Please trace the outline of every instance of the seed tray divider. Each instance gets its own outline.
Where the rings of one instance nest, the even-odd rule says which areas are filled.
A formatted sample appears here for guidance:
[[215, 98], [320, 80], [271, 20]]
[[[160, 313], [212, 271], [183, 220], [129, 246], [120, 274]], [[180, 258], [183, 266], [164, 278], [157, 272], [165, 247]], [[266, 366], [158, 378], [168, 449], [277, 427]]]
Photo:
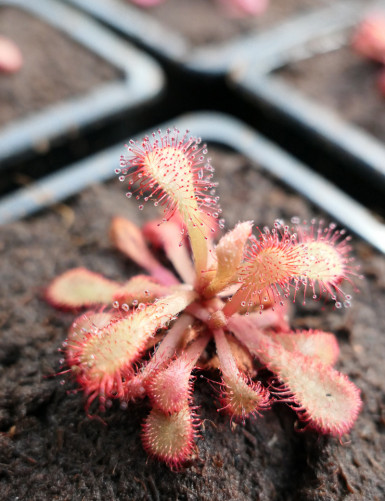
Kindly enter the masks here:
[[256, 55], [239, 65], [229, 77], [230, 85], [245, 96], [259, 109], [263, 109], [265, 115], [280, 117], [292, 127], [296, 127], [306, 136], [318, 140], [322, 146], [332, 152], [350, 166], [356, 169], [385, 190], [385, 145], [366, 131], [346, 121], [332, 110], [318, 104], [310, 98], [303, 95], [280, 77], [272, 73], [277, 70], [285, 67], [287, 63], [303, 60], [319, 54], [338, 49], [347, 43], [347, 33], [362, 17], [365, 13], [380, 9], [385, 10], [385, 0], [379, 0], [366, 4], [363, 8], [350, 11], [350, 15], [340, 19], [337, 24], [335, 19], [330, 19], [331, 23], [335, 23], [332, 30], [328, 34], [321, 30], [308, 30], [301, 43], [291, 43], [283, 31], [278, 38], [276, 45], [262, 56]]
[[[159, 127], [164, 130], [177, 124], [180, 130], [189, 129], [192, 133], [203, 137], [205, 141], [216, 143], [229, 147], [246, 156], [249, 160], [258, 164], [269, 173], [301, 194], [330, 215], [334, 219], [364, 239], [377, 249], [385, 253], [385, 225], [381, 224], [368, 210], [322, 177], [311, 170], [237, 119], [220, 113], [201, 112], [184, 115]], [[120, 144], [72, 165], [6, 197], [0, 203], [0, 224], [8, 223], [29, 215], [78, 193], [92, 183], [105, 181], [115, 176], [115, 170], [119, 165], [119, 159], [124, 150]], [[146, 131], [136, 136], [140, 139], [153, 131]]]
[[42, 144], [46, 145], [61, 137], [99, 121], [106, 120], [110, 117], [150, 101], [159, 95], [164, 85], [163, 73], [157, 63], [152, 58], [126, 43], [112, 33], [74, 9], [55, 0], [0, 0], [0, 7], [7, 6], [19, 8], [37, 17], [63, 32], [74, 40], [113, 65], [120, 71], [122, 76], [119, 80], [104, 84], [85, 95], [67, 100], [32, 114], [28, 117], [16, 120], [0, 130], [0, 167], [11, 159], [24, 155], [30, 155], [39, 150]]
[[253, 30], [230, 41], [194, 47], [183, 35], [166, 26], [149, 14], [118, 0], [63, 0], [86, 12], [153, 53], [178, 65], [186, 70], [207, 76], [218, 77], [229, 73], [234, 67], [257, 54], [275, 54], [280, 46], [279, 38], [282, 32], [291, 45], [300, 43], [316, 30], [328, 33], [338, 28], [346, 17], [353, 16], [361, 4], [360, 0], [338, 0], [331, 6], [314, 10], [300, 15], [295, 15], [276, 26], [264, 31]]

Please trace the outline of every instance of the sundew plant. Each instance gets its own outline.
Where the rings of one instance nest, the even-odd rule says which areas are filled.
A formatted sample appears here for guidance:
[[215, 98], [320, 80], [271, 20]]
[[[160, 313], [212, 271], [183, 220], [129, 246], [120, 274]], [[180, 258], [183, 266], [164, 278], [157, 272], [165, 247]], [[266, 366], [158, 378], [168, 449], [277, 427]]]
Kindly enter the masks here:
[[[315, 330], [291, 330], [287, 312], [287, 302], [329, 298], [338, 307], [349, 306], [351, 298], [344, 290], [344, 282], [353, 282], [358, 273], [350, 254], [349, 238], [333, 226], [315, 222], [287, 225], [277, 220], [271, 229], [253, 230], [253, 221], [240, 222], [224, 235], [218, 236], [224, 226], [213, 179], [213, 168], [206, 157], [207, 149], [198, 139], [174, 129], [155, 133], [139, 142], [131, 140], [117, 170], [121, 182], [128, 186], [126, 196], [138, 200], [140, 210], [149, 201], [163, 210], [163, 218], [147, 223], [141, 230], [128, 220], [117, 216], [111, 223], [111, 238], [117, 248], [144, 269], [145, 273], [118, 283], [84, 268], [70, 270], [55, 279], [47, 289], [47, 298], [55, 306], [73, 310], [88, 309], [74, 321], [63, 347], [67, 371], [85, 394], [87, 414], [95, 401], [103, 412], [117, 398], [125, 409], [129, 403], [147, 398], [151, 408], [142, 428], [143, 446], [150, 455], [177, 469], [195, 454], [199, 422], [198, 410], [194, 405], [192, 373], [209, 367], [218, 372], [217, 392], [212, 395], [220, 410], [239, 422], [260, 415], [275, 402], [282, 402], [294, 409], [303, 425], [320, 433], [340, 437], [352, 428], [361, 407], [359, 390], [347, 377], [333, 368], [339, 353], [337, 341], [332, 333]], [[149, 249], [163, 249], [171, 267], [165, 267]], [[256, 361], [271, 377], [264, 385], [258, 378]]]

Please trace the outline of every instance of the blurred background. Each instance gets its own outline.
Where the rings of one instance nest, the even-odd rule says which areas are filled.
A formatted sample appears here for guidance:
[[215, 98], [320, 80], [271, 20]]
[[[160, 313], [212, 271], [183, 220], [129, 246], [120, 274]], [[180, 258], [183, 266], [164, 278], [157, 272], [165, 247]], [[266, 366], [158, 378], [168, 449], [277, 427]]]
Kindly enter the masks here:
[[1, 171], [0, 194], [5, 195], [115, 144], [124, 142], [128, 137], [185, 113], [200, 110], [218, 111], [239, 119], [304, 163], [330, 180], [350, 195], [383, 217], [385, 110], [385, 14], [383, 2], [315, 0], [95, 0], [38, 0], [33, 2], [18, 0], [1, 0], [0, 5], [0, 152]]

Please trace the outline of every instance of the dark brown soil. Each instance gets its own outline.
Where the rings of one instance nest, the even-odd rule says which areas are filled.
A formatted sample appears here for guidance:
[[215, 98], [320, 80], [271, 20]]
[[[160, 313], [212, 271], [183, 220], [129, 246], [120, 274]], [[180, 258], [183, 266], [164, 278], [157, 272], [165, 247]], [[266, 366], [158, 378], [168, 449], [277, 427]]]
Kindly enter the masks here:
[[219, 8], [219, 3], [214, 0], [165, 0], [165, 2], [146, 11], [166, 26], [181, 34], [194, 45], [198, 46], [208, 44], [224, 42], [253, 30], [266, 29], [294, 15], [304, 13], [312, 9], [332, 4], [332, 0], [272, 0], [268, 9], [260, 16], [248, 16], [238, 19], [228, 17], [223, 8]]
[[[127, 200], [118, 180], [109, 184], [94, 186], [68, 202], [38, 216], [1, 228], [0, 249], [0, 456], [1, 500], [55, 501], [106, 500], [231, 500], [298, 501], [381, 500], [385, 498], [385, 370], [383, 360], [385, 349], [385, 259], [359, 241], [355, 245], [367, 279], [361, 283], [362, 292], [355, 298], [352, 308], [335, 312], [327, 304], [322, 314], [320, 304], [311, 301], [307, 308], [297, 306], [296, 327], [319, 327], [337, 332], [342, 350], [339, 367], [361, 388], [364, 406], [353, 431], [343, 441], [295, 431], [295, 415], [282, 404], [276, 406], [262, 417], [232, 428], [228, 419], [218, 414], [215, 405], [215, 392], [205, 380], [198, 379], [195, 395], [203, 423], [201, 430], [203, 438], [198, 440], [199, 456], [181, 473], [172, 473], [164, 466], [147, 458], [140, 443], [140, 424], [148, 411], [147, 402], [131, 405], [126, 412], [113, 407], [106, 415], [107, 426], [84, 416], [82, 394], [66, 394], [73, 387], [71, 383], [61, 384], [64, 376], [51, 377], [60, 367], [58, 348], [64, 340], [73, 315], [55, 311], [41, 299], [44, 287], [59, 273], [76, 266], [84, 266], [115, 279], [123, 279], [139, 271], [112, 248], [106, 235], [112, 215], [124, 215], [138, 223], [149, 216], [149, 209], [139, 213], [134, 202]], [[229, 228], [239, 220], [254, 219], [261, 225], [271, 225], [276, 217], [290, 219], [293, 215], [308, 219], [317, 213], [303, 200], [258, 171], [251, 170], [246, 160], [234, 154], [217, 153], [213, 156], [224, 214]]]
[[24, 62], [22, 69], [17, 73], [10, 75], [0, 73], [0, 128], [15, 119], [26, 117], [32, 113], [52, 105], [86, 93], [92, 88], [119, 77], [119, 71], [108, 63], [75, 42], [65, 34], [19, 8], [1, 6], [0, 11], [0, 33], [14, 41], [22, 51]]
[[385, 99], [378, 90], [377, 82], [382, 66], [357, 55], [350, 47], [346, 46], [338, 50], [323, 54], [298, 62], [292, 63], [277, 73], [299, 91], [312, 98], [318, 103], [326, 106], [337, 113], [349, 122], [362, 128], [380, 140], [385, 142]]

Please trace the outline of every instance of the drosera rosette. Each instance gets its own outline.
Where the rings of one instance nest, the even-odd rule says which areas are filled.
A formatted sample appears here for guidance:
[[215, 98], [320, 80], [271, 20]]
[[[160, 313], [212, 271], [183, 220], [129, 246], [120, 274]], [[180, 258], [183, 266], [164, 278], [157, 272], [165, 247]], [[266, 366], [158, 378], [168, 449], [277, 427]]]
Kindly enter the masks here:
[[[163, 218], [146, 224], [142, 230], [121, 216], [112, 221], [110, 237], [119, 250], [142, 267], [147, 272], [119, 283], [83, 268], [68, 271], [55, 279], [47, 290], [47, 299], [57, 307], [78, 310], [85, 307], [89, 310], [75, 320], [64, 346], [65, 360], [70, 374], [85, 394], [87, 411], [96, 400], [103, 411], [117, 398], [125, 409], [129, 403], [148, 397], [151, 410], [143, 425], [142, 436], [144, 448], [151, 455], [177, 470], [195, 454], [199, 420], [193, 397], [194, 374], [199, 368], [220, 370], [221, 378], [218, 388], [220, 411], [241, 422], [261, 414], [275, 402], [285, 402], [295, 410], [304, 427], [337, 437], [349, 432], [361, 408], [360, 391], [348, 378], [333, 368], [339, 353], [337, 340], [332, 333], [315, 330], [291, 330], [288, 315], [288, 301], [323, 300], [323, 304], [332, 301], [336, 309], [350, 306], [351, 296], [344, 291], [346, 283], [352, 290], [359, 271], [351, 255], [350, 238], [334, 226], [314, 221], [302, 225], [293, 218], [291, 226], [276, 220], [272, 229], [265, 228], [253, 234], [253, 223], [249, 221], [239, 223], [214, 243], [223, 224], [213, 179], [213, 167], [206, 157], [207, 147], [198, 139], [174, 129], [155, 133], [139, 142], [131, 140], [117, 170], [121, 181], [128, 184], [127, 197], [164, 207]], [[267, 388], [259, 379], [255, 361], [274, 374]], [[161, 264], [147, 242], [155, 249], [162, 248], [170, 263], [169, 269]]]

